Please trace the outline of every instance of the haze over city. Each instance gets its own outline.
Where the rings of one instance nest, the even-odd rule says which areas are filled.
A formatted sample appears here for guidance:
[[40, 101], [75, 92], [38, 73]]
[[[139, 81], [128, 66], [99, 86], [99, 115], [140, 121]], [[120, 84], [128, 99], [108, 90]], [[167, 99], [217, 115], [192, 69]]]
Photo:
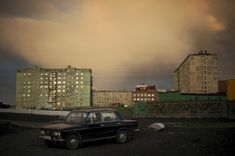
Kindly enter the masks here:
[[233, 14], [235, 7], [235, 1], [231, 0], [220, 1], [218, 0], [180, 0], [176, 1], [170, 0], [91, 0], [84, 1], [80, 0], [16, 0], [0, 0], [0, 101], [11, 104], [15, 104], [15, 73], [17, 68], [30, 67], [35, 65], [45, 68], [64, 68], [68, 65], [78, 68], [91, 68], [93, 72], [94, 82], [93, 88], [98, 89], [133, 90], [137, 84], [144, 83], [155, 84], [159, 88], [164, 88], [169, 89], [174, 88], [173, 72], [189, 53], [196, 53], [201, 50], [217, 54], [219, 59], [219, 79], [230, 79], [235, 77], [234, 65], [233, 61], [235, 57], [235, 48], [234, 44], [235, 34], [234, 28], [235, 24], [235, 18]]

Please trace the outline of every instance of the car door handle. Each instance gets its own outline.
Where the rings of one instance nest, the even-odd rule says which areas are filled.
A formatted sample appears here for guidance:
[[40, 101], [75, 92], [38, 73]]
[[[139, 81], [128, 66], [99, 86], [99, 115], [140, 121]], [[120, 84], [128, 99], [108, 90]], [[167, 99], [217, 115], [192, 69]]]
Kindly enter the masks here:
[[104, 124], [100, 124], [100, 127], [104, 127]]

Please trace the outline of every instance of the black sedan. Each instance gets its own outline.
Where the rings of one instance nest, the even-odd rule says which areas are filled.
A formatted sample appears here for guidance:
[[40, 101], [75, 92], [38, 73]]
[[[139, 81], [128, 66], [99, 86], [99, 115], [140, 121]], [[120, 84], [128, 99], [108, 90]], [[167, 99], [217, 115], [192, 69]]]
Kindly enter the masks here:
[[58, 122], [45, 126], [41, 128], [41, 134], [40, 138], [42, 138], [48, 146], [55, 144], [63, 144], [66, 148], [71, 149], [76, 149], [84, 142], [99, 140], [115, 138], [118, 143], [124, 143], [128, 141], [133, 133], [134, 132], [138, 131], [138, 122], [135, 120], [124, 120], [116, 110], [112, 109], [88, 109], [84, 110], [75, 110], [70, 112], [64, 121]]

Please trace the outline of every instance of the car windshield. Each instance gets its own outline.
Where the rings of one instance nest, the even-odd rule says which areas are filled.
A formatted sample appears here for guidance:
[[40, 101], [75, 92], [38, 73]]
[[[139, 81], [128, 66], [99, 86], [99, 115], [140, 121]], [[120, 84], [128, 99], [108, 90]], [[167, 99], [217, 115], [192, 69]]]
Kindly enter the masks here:
[[71, 114], [70, 112], [66, 118], [67, 123], [68, 122], [83, 123], [85, 122], [83, 121], [85, 121], [87, 117], [87, 113], [85, 112], [71, 112]]

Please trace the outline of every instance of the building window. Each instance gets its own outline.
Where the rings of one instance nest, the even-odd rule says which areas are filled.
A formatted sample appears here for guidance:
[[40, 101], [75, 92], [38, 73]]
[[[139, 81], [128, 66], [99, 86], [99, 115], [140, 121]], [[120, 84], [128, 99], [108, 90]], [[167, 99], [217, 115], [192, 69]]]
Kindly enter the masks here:
[[83, 75], [83, 73], [80, 74]]

